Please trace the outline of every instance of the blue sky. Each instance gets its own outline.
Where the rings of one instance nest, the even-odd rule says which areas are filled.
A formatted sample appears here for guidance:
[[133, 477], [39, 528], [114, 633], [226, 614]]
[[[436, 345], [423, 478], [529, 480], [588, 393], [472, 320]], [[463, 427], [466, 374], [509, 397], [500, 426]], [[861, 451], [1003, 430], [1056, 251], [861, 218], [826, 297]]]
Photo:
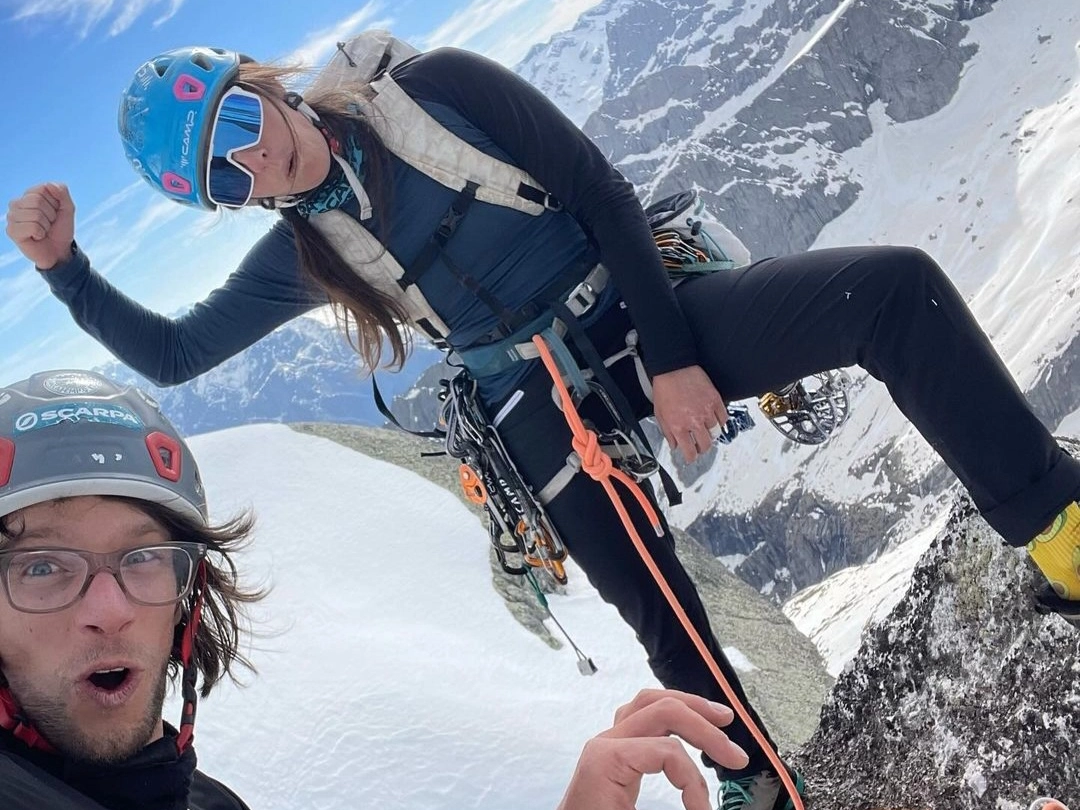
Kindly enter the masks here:
[[[373, 0], [367, 3], [325, 0], [0, 0], [0, 74], [5, 77], [6, 96], [0, 136], [0, 215], [6, 218], [7, 202], [44, 180], [68, 183], [76, 205], [76, 237], [97, 268], [126, 293], [156, 311], [171, 312], [200, 299], [221, 282], [271, 220], [262, 211], [217, 217], [190, 211], [155, 195], [131, 170], [120, 147], [115, 124], [118, 96], [142, 61], [162, 51], [182, 45], [205, 44], [241, 50], [261, 60], [301, 61], [318, 66], [331, 54], [333, 43], [366, 28], [383, 27], [423, 49], [447, 44], [473, 49], [513, 67], [533, 44], [571, 27], [579, 14], [598, 0]], [[107, 353], [75, 326], [30, 265], [4, 236], [0, 236], [0, 385], [46, 368], [90, 366], [108, 359]]]

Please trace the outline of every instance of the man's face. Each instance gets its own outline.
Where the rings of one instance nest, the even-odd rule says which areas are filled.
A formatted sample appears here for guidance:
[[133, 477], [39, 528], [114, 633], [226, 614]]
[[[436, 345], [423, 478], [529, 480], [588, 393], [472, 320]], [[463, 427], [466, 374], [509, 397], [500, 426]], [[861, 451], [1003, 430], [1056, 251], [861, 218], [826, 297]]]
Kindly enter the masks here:
[[[101, 571], [93, 578], [83, 598], [61, 612], [33, 615], [14, 610], [6, 598], [0, 598], [0, 667], [14, 698], [28, 719], [61, 753], [83, 760], [106, 763], [123, 761], [162, 735], [161, 715], [177, 610], [176, 606], [148, 607], [131, 603], [109, 571]], [[85, 496], [38, 504], [19, 511], [4, 521], [17, 542], [7, 548], [61, 547], [102, 553], [173, 540], [158, 522], [127, 502], [93, 496]]]

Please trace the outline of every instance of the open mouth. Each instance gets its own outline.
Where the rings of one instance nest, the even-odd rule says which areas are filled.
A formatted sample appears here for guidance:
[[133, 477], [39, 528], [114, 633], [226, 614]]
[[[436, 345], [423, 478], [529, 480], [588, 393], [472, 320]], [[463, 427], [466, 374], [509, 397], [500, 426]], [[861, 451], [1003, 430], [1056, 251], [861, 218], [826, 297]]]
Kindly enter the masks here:
[[121, 667], [110, 669], [102, 670], [91, 673], [88, 677], [89, 682], [97, 688], [108, 692], [112, 692], [122, 689], [128, 679], [132, 671], [127, 668]]

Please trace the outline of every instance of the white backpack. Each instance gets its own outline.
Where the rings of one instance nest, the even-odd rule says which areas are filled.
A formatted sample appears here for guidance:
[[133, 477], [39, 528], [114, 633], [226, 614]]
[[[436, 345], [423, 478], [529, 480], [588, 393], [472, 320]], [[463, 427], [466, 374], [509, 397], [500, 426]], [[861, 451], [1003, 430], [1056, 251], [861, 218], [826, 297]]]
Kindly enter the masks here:
[[[561, 205], [523, 170], [483, 153], [442, 126], [396, 84], [388, 73], [392, 67], [420, 52], [385, 31], [373, 30], [363, 33], [346, 43], [338, 43], [338, 50], [305, 93], [311, 99], [325, 92], [344, 91], [354, 96], [357, 106], [389, 152], [444, 186], [481, 201], [507, 207], [535, 216], [550, 210], [560, 210]], [[450, 330], [424, 297], [415, 282], [403, 281], [407, 271], [367, 229], [342, 210], [332, 210], [310, 216], [310, 221], [360, 277], [398, 302], [413, 323], [438, 344], [444, 343]], [[359, 201], [363, 220], [373, 214], [369, 197], [349, 166], [339, 160]]]
[[[535, 215], [561, 210], [561, 204], [524, 170], [483, 153], [445, 128], [397, 85], [388, 73], [392, 67], [421, 52], [384, 30], [370, 30], [338, 45], [338, 49], [305, 93], [310, 99], [327, 92], [343, 91], [350, 94], [387, 149], [400, 159], [440, 184], [478, 200]], [[450, 331], [413, 282], [403, 280], [407, 272], [376, 238], [344, 211], [332, 210], [311, 216], [310, 221], [361, 278], [395, 299], [408, 314], [410, 321], [438, 343], [444, 342]], [[707, 220], [709, 235], [717, 236], [701, 246], [714, 262], [710, 270], [747, 265], [750, 255], [739, 239], [718, 222]], [[695, 228], [692, 234], [687, 230], [702, 219], [700, 206], [689, 212], [684, 206], [664, 222], [667, 229], [677, 228], [688, 242], [700, 243], [703, 235]], [[371, 201], [350, 167], [342, 165], [360, 202], [361, 220], [372, 216]]]

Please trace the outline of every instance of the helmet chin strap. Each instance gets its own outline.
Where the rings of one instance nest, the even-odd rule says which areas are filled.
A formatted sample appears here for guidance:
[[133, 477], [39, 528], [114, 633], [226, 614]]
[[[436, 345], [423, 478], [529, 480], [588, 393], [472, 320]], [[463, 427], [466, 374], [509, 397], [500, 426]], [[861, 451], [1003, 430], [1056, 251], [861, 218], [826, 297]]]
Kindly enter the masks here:
[[194, 643], [200, 623], [204, 592], [207, 576], [205, 559], [199, 561], [191, 594], [189, 598], [190, 614], [188, 621], [181, 634], [178, 655], [182, 669], [181, 680], [181, 694], [183, 702], [181, 717], [176, 743], [178, 754], [182, 754], [193, 742], [195, 717], [198, 698], [196, 685], [198, 669], [194, 656]]
[[55, 749], [22, 715], [9, 688], [5, 686], [0, 689], [0, 727], [10, 732], [18, 739], [31, 748], [55, 754]]
[[[312, 107], [305, 102], [300, 94], [290, 91], [285, 94], [284, 100], [287, 105], [304, 115], [316, 127], [326, 140], [331, 156], [341, 169], [360, 206], [360, 218], [364, 220], [369, 219], [373, 213], [370, 199], [355, 171], [346, 159], [340, 155], [340, 143]], [[303, 198], [303, 194], [274, 197], [266, 207], [273, 208], [291, 207], [297, 205]]]

